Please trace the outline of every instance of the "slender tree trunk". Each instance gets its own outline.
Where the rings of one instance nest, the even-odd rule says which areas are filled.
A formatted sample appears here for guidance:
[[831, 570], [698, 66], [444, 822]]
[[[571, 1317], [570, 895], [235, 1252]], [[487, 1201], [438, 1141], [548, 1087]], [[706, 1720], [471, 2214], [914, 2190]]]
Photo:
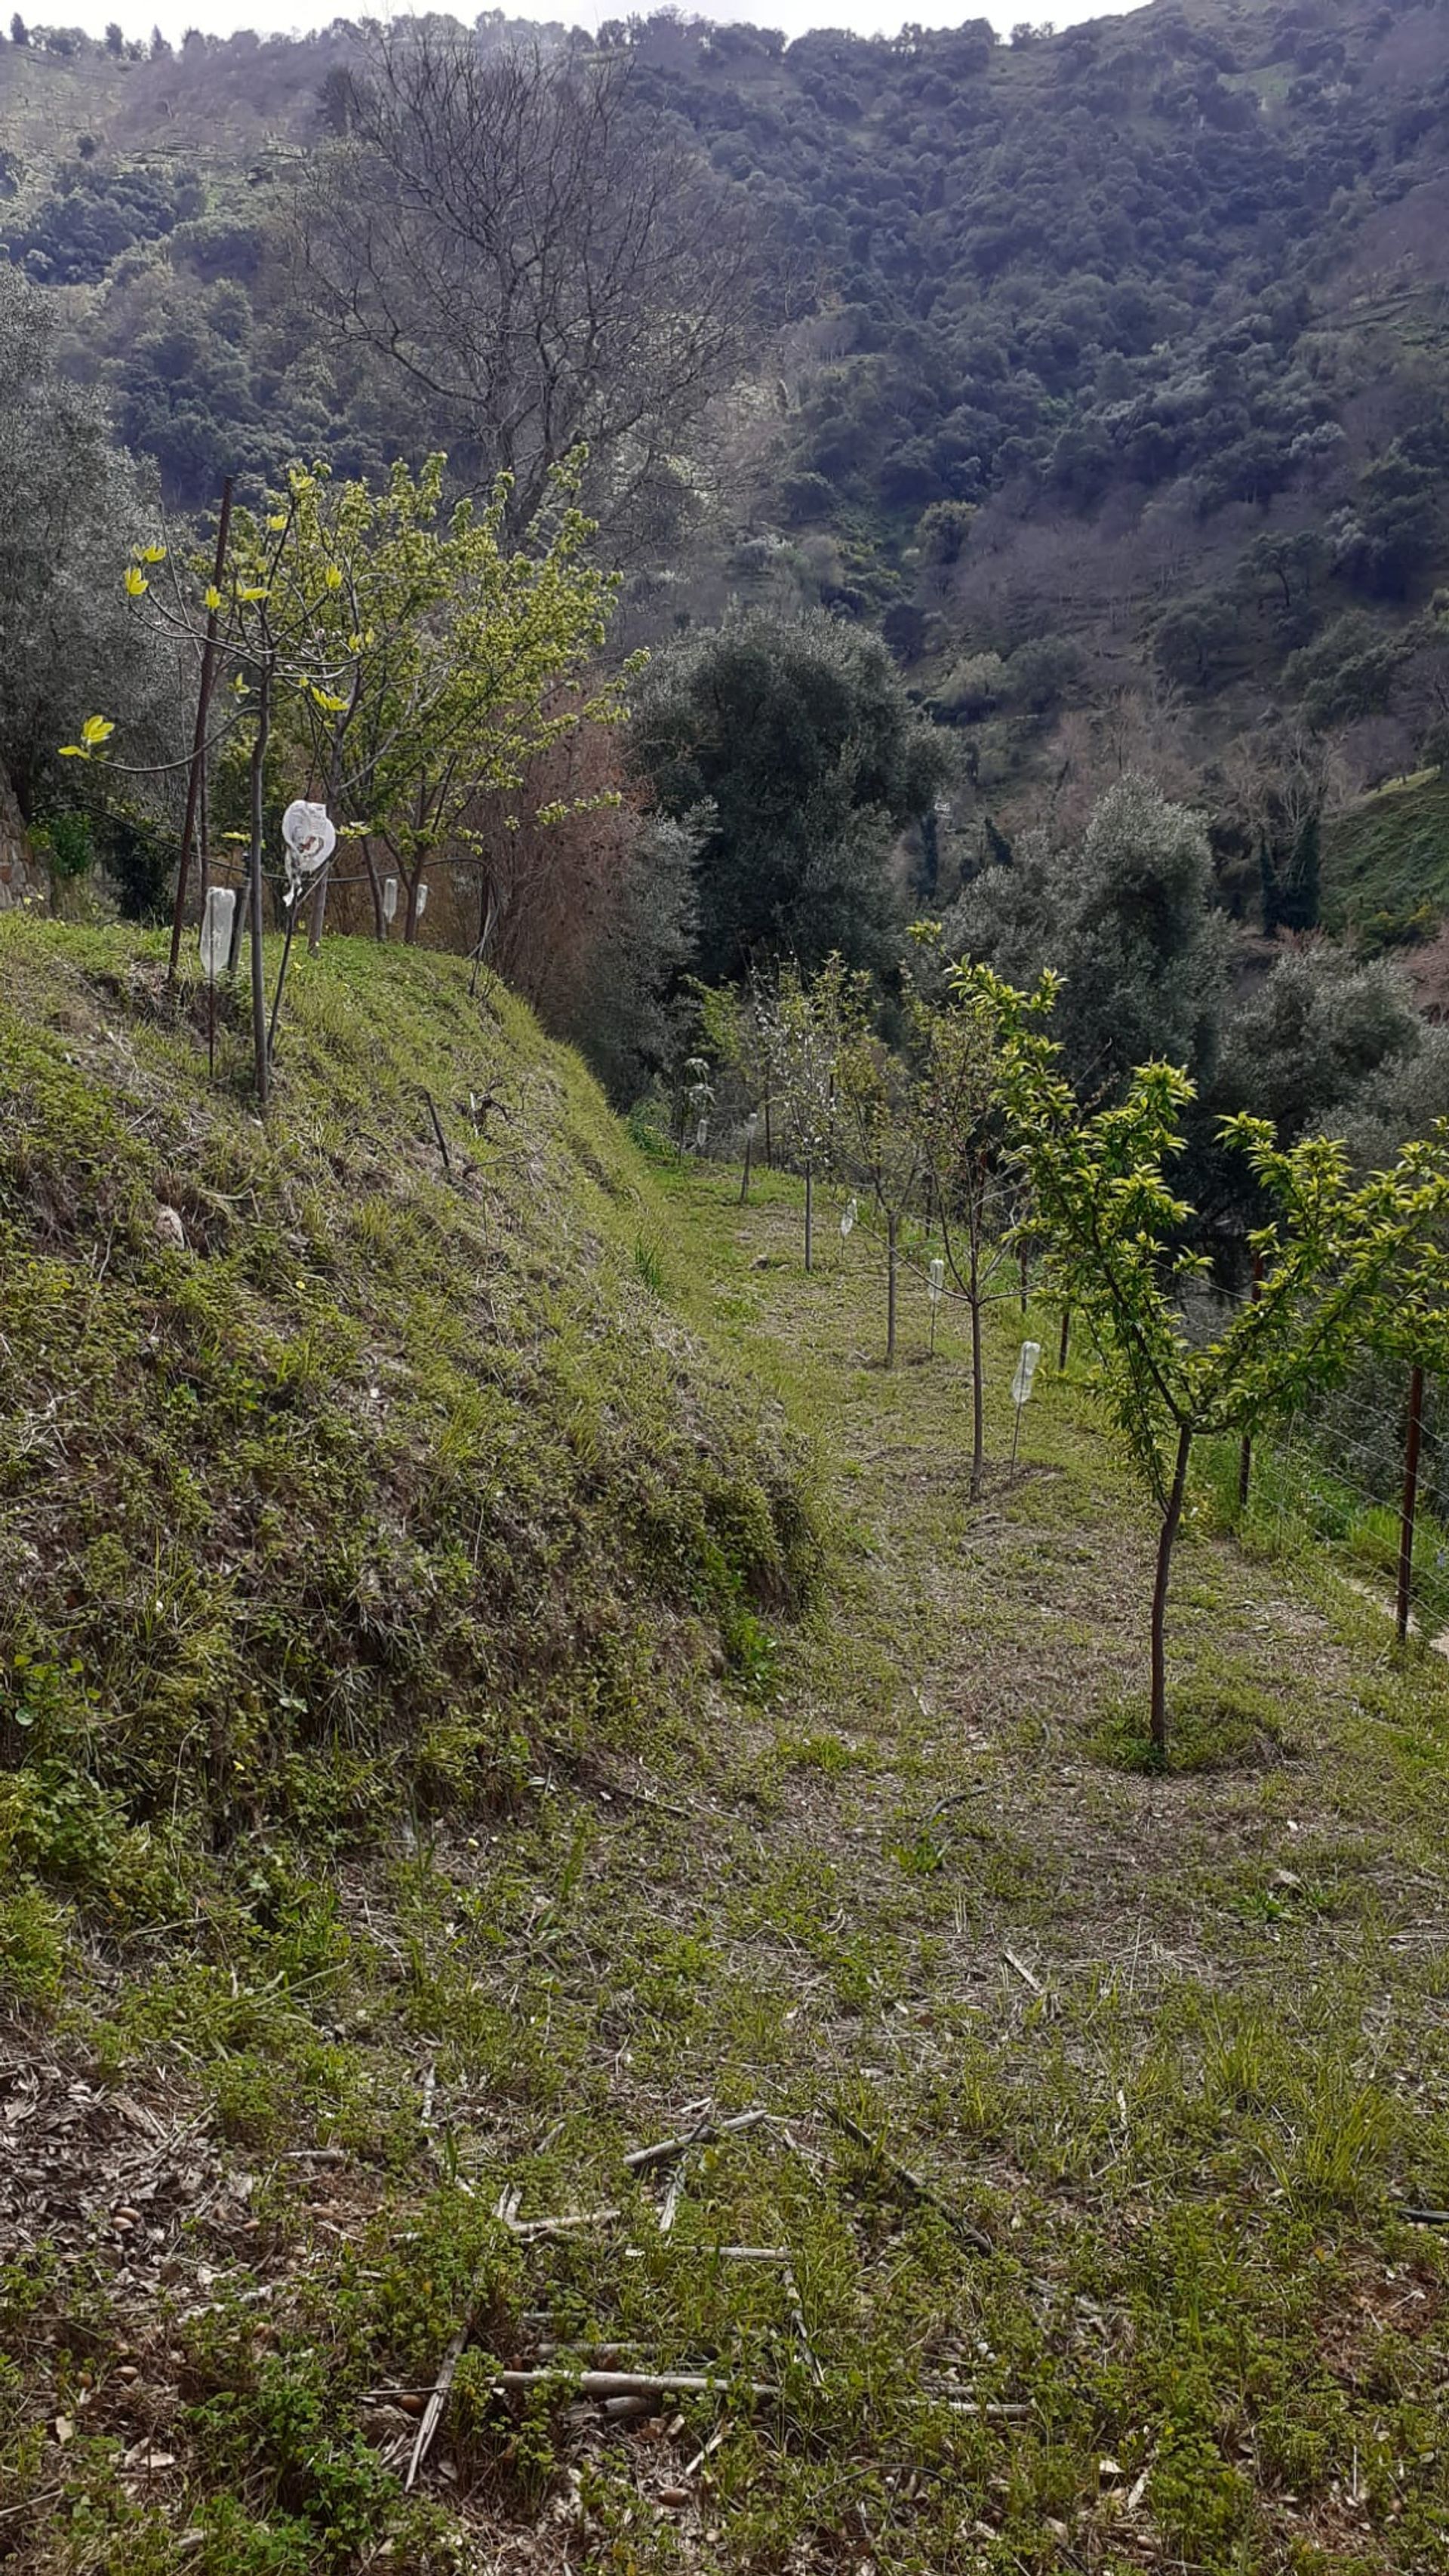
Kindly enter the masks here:
[[1165, 1759], [1167, 1748], [1165, 1617], [1173, 1550], [1179, 1532], [1193, 1432], [1185, 1425], [1180, 1427], [1173, 1479], [1159, 1537], [1152, 1608], [1151, 1645], [1151, 1739], [1155, 1753]]
[[894, 1368], [896, 1360], [897, 1322], [897, 1255], [898, 1217], [895, 1211], [889, 1211], [887, 1221], [888, 1259], [887, 1280], [888, 1286], [886, 1368]]
[[[214, 670], [217, 613], [209, 610], [205, 630], [192, 749], [188, 769], [188, 783], [171, 932], [168, 981], [176, 980], [192, 851], [205, 772], [206, 724]], [[223, 583], [232, 504], [233, 478], [228, 475], [223, 481], [213, 584], [218, 593]]]
[[326, 914], [328, 883], [328, 870], [324, 868], [311, 898], [309, 914], [309, 954], [316, 955], [320, 947]]
[[1423, 1410], [1423, 1370], [1416, 1362], [1411, 1368], [1406, 1435], [1399, 1552], [1396, 1591], [1396, 1632], [1399, 1644], [1405, 1644], [1408, 1635], [1411, 1605], [1414, 1542]]
[[1071, 1311], [1070, 1306], [1064, 1306], [1061, 1319], [1058, 1368], [1059, 1374], [1064, 1374], [1068, 1361], [1070, 1345]]
[[272, 676], [270, 667], [264, 665], [259, 684], [257, 724], [250, 765], [251, 812], [250, 817], [249, 889], [250, 970], [256, 1090], [260, 1104], [265, 1111], [268, 1095], [268, 1037], [262, 949], [263, 905], [264, 772], [269, 737]]
[[805, 1270], [809, 1273], [813, 1266], [813, 1167], [807, 1162], [805, 1169]]
[[370, 839], [364, 838], [362, 845], [363, 855], [373, 905], [375, 938], [381, 943], [386, 937], [386, 925], [383, 910], [381, 881], [371, 847]]
[[982, 1306], [973, 1263], [971, 1292], [969, 1298], [972, 1358], [973, 1447], [970, 1489], [970, 1500], [974, 1503], [980, 1500], [984, 1471], [984, 1401], [982, 1331]]
[[238, 971], [247, 905], [247, 880], [238, 887], [238, 899], [233, 911], [232, 926], [226, 963], [226, 971], [228, 978], [234, 981]]
[[752, 1145], [753, 1139], [751, 1130], [747, 1124], [745, 1136], [744, 1155], [739, 1204], [743, 1207], [747, 1202], [751, 1170]]
[[[1238, 1505], [1240, 1512], [1246, 1511], [1250, 1490], [1253, 1450], [1252, 1436], [1244, 1435], [1240, 1445], [1238, 1488]], [[1260, 1251], [1253, 1256], [1251, 1301], [1254, 1305], [1259, 1301], [1264, 1270], [1264, 1257]]]
[[968, 1297], [971, 1335], [973, 1436], [972, 1464], [969, 1494], [972, 1503], [979, 1502], [984, 1475], [984, 1378], [981, 1276], [981, 1211], [979, 1200], [973, 1198], [969, 1207], [969, 1245]]
[[765, 1146], [767, 1168], [773, 1170], [774, 1164], [770, 1103], [767, 1097], [764, 1106], [764, 1124]]

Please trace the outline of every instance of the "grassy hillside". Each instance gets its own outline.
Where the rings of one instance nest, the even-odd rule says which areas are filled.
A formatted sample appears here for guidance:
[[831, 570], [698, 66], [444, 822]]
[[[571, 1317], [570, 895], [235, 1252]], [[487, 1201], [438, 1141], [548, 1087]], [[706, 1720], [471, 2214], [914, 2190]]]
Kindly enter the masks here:
[[[1272, 1508], [1232, 1531], [1204, 1483], [1186, 1537], [1172, 1631], [1178, 1762], [1166, 1777], [1135, 1767], [1151, 1531], [1076, 1371], [1038, 1381], [1013, 1479], [1006, 1381], [1024, 1323], [1012, 1306], [991, 1331], [988, 1495], [967, 1507], [962, 1339], [949, 1309], [932, 1359], [913, 1286], [897, 1372], [879, 1367], [884, 1287], [865, 1227], [804, 1276], [795, 1185], [645, 1163], [506, 997], [481, 1014], [451, 964], [341, 944], [301, 980], [270, 1137], [226, 1084], [208, 1089], [196, 1006], [169, 1016], [153, 947], [21, 922], [3, 938], [4, 1736], [0, 2278], [0, 2553], [20, 2576], [303, 2576], [584, 2569], [620, 2576], [1000, 2576], [1189, 2566], [1219, 2576], [1431, 2576], [1449, 2548], [1449, 2465], [1442, 2443], [1446, 2237], [1404, 2214], [1449, 2203], [1449, 2059], [1444, 2020], [1449, 1668], [1391, 1648], [1389, 1622]], [[632, 2418], [578, 2387], [581, 2367], [693, 2379]], [[699, 2130], [713, 2114], [755, 2124], [632, 2167], [630, 2152]], [[812, 1549], [791, 1459], [812, 1455], [823, 1560]], [[411, 2491], [407, 2470], [440, 2375], [448, 2403]]]
[[[462, 964], [337, 941], [300, 974], [282, 1038], [281, 1098], [265, 1134], [240, 1091], [237, 1042], [222, 1028], [217, 1083], [208, 1085], [201, 996], [168, 997], [153, 944], [13, 919], [0, 933], [0, 1254], [4, 1275], [0, 1672], [12, 1842], [53, 1860], [56, 1838], [106, 1881], [110, 1908], [146, 1911], [182, 1856], [276, 1829], [359, 1847], [440, 1801], [484, 1811], [522, 1799], [539, 1768], [586, 1766], [686, 1705], [709, 1661], [753, 1652], [757, 1608], [796, 1599], [809, 1566], [807, 1521], [779, 1444], [658, 1301], [650, 1182], [576, 1061], [547, 1047], [511, 999], [470, 1002]], [[84, 1813], [53, 1811], [63, 1772]]]
[[1352, 925], [1370, 937], [1393, 939], [1424, 936], [1449, 907], [1449, 777], [1431, 772], [1393, 782], [1333, 817], [1325, 827], [1323, 842], [1323, 905], [1325, 921], [1334, 929]]

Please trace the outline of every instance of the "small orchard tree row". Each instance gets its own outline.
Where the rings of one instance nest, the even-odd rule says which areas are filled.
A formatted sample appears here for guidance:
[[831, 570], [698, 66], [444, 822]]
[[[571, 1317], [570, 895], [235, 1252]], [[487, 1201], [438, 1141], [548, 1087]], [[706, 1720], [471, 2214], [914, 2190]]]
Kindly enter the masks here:
[[972, 1432], [971, 1500], [979, 1500], [984, 1476], [984, 1315], [997, 1290], [998, 1275], [1010, 1259], [1010, 1229], [1003, 1220], [1003, 1106], [1000, 1017], [988, 994], [959, 986], [945, 1004], [932, 1004], [913, 993], [907, 1022], [917, 1069], [907, 1102], [919, 1157], [929, 1178], [931, 1211], [941, 1226], [944, 1256], [957, 1289], [967, 1304], [971, 1342]]
[[1204, 1257], [1183, 1250], [1195, 1212], [1169, 1185], [1165, 1167], [1182, 1148], [1181, 1116], [1195, 1094], [1187, 1075], [1160, 1062], [1136, 1070], [1120, 1103], [1083, 1115], [1044, 1023], [1057, 989], [1051, 976], [1028, 998], [979, 966], [957, 970], [957, 990], [994, 1017], [1011, 1154], [1031, 1187], [1034, 1229], [1052, 1284], [1091, 1333], [1111, 1414], [1156, 1506], [1158, 1529], [1150, 1623], [1150, 1727], [1154, 1752], [1164, 1759], [1168, 1741], [1165, 1634], [1170, 1578], [1195, 1442], [1219, 1434], [1253, 1435], [1341, 1375], [1365, 1344], [1411, 1352], [1429, 1366], [1449, 1364], [1449, 1124], [1405, 1148], [1393, 1166], [1354, 1186], [1344, 1146], [1319, 1135], [1280, 1149], [1267, 1122], [1243, 1115], [1223, 1121], [1222, 1141], [1242, 1154], [1271, 1214], [1248, 1240], [1263, 1269], [1256, 1300], [1235, 1310], [1216, 1339], [1192, 1342], [1183, 1326], [1182, 1291], [1207, 1271]]
[[[768, 975], [754, 968], [742, 988], [703, 993], [700, 1001], [706, 1042], [735, 1075], [765, 1127], [767, 1153], [781, 1149], [806, 1179], [806, 1267], [813, 1263], [814, 1182], [823, 1170], [868, 1191], [886, 1238], [886, 1366], [896, 1364], [900, 1247], [909, 1220], [920, 1215], [940, 1227], [946, 1265], [970, 1315], [972, 1390], [972, 1500], [979, 1499], [984, 1473], [984, 1314], [1008, 1258], [998, 1016], [985, 995], [959, 990], [934, 1000], [908, 982], [902, 1047], [893, 1047], [881, 1036], [872, 979], [833, 956], [813, 979], [787, 963]], [[928, 923], [918, 931], [923, 947], [934, 947], [940, 932]]]

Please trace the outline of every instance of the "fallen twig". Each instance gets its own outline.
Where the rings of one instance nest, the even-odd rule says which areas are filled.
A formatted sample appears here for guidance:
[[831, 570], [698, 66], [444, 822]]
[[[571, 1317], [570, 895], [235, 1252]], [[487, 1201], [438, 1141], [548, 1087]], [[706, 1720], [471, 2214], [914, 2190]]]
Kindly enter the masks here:
[[596, 1778], [590, 1783], [596, 1795], [607, 1801], [616, 1800], [684, 1822], [697, 1823], [697, 1815], [690, 1809], [610, 1779]]
[[509, 2215], [504, 2221], [512, 2236], [521, 2241], [529, 2241], [569, 2234], [619, 2223], [623, 2214], [618, 2208], [607, 2208], [594, 2211], [523, 2221]]
[[974, 2251], [989, 2255], [995, 2250], [990, 2238], [955, 2211], [921, 2176], [890, 2155], [884, 2147], [848, 2115], [832, 2107], [826, 2113], [829, 2121], [873, 2157], [879, 2160], [911, 2194], [936, 2211], [964, 2245]]
[[36, 2511], [59, 2499], [65, 2491], [61, 2486], [56, 2487], [28, 2496], [17, 2503], [0, 2509], [0, 2521], [9, 2520], [23, 2513]]
[[696, 2145], [709, 2143], [728, 2135], [737, 2135], [763, 2123], [767, 2115], [761, 2109], [752, 2110], [723, 2120], [703, 2119], [693, 2131], [630, 2152], [622, 2159], [626, 2168], [634, 2172], [642, 2172], [674, 2160]]
[[[675, 2258], [688, 2257], [701, 2260], [719, 2259], [789, 2266], [792, 2258], [788, 2249], [725, 2244], [715, 2245], [687, 2244], [672, 2244], [669, 2249]], [[628, 2246], [624, 2249], [625, 2259], [642, 2260], [659, 2249], [642, 2246]]]
[[459, 2362], [473, 2328], [476, 2305], [472, 2304], [447, 2348], [437, 2381], [425, 2407], [404, 2480], [405, 2491], [411, 2489], [426, 2458], [442, 2417]]
[[1003, 1953], [1005, 1961], [1018, 1975], [1033, 1993], [1039, 1997], [1043, 1995], [1045, 1990], [1041, 1982], [1012, 1949], [1006, 1948]]
[[424, 1090], [423, 1094], [428, 1110], [433, 1129], [442, 1157], [445, 1170], [451, 1172], [451, 1157], [447, 1143], [432, 1096], [428, 1091]]
[[929, 1832], [934, 1823], [950, 1809], [986, 1793], [989, 1784], [985, 1782], [974, 1782], [967, 1787], [942, 1797], [931, 1808], [919, 1829], [923, 1835]]
[[547, 2369], [505, 2370], [497, 2375], [492, 2385], [504, 2393], [520, 2392], [543, 2386], [562, 2386], [591, 2398], [658, 2397], [736, 2393], [743, 2389], [760, 2401], [775, 2400], [779, 2391], [769, 2384], [740, 2381], [697, 2373], [641, 2374], [595, 2370], [573, 2373]]
[[1449, 2227], [1449, 2209], [1440, 2209], [1411, 2206], [1401, 2206], [1397, 2214], [1407, 2222], [1421, 2225]]

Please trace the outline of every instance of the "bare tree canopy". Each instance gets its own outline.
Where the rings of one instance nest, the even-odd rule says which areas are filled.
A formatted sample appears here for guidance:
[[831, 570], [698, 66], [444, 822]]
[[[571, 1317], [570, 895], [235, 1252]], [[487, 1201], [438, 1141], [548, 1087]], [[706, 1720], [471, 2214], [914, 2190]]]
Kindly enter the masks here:
[[346, 134], [308, 168], [298, 208], [302, 253], [325, 313], [398, 365], [425, 399], [457, 465], [484, 483], [502, 469], [514, 478], [509, 520], [515, 533], [529, 525], [546, 496], [549, 468], [581, 443], [591, 451], [587, 506], [612, 533], [659, 512], [687, 429], [748, 362], [753, 301], [753, 230], [739, 195], [723, 188], [689, 147], [640, 111], [626, 60], [590, 54], [547, 57], [538, 49], [485, 53], [467, 37], [402, 22], [375, 37], [367, 67], [355, 80]]

